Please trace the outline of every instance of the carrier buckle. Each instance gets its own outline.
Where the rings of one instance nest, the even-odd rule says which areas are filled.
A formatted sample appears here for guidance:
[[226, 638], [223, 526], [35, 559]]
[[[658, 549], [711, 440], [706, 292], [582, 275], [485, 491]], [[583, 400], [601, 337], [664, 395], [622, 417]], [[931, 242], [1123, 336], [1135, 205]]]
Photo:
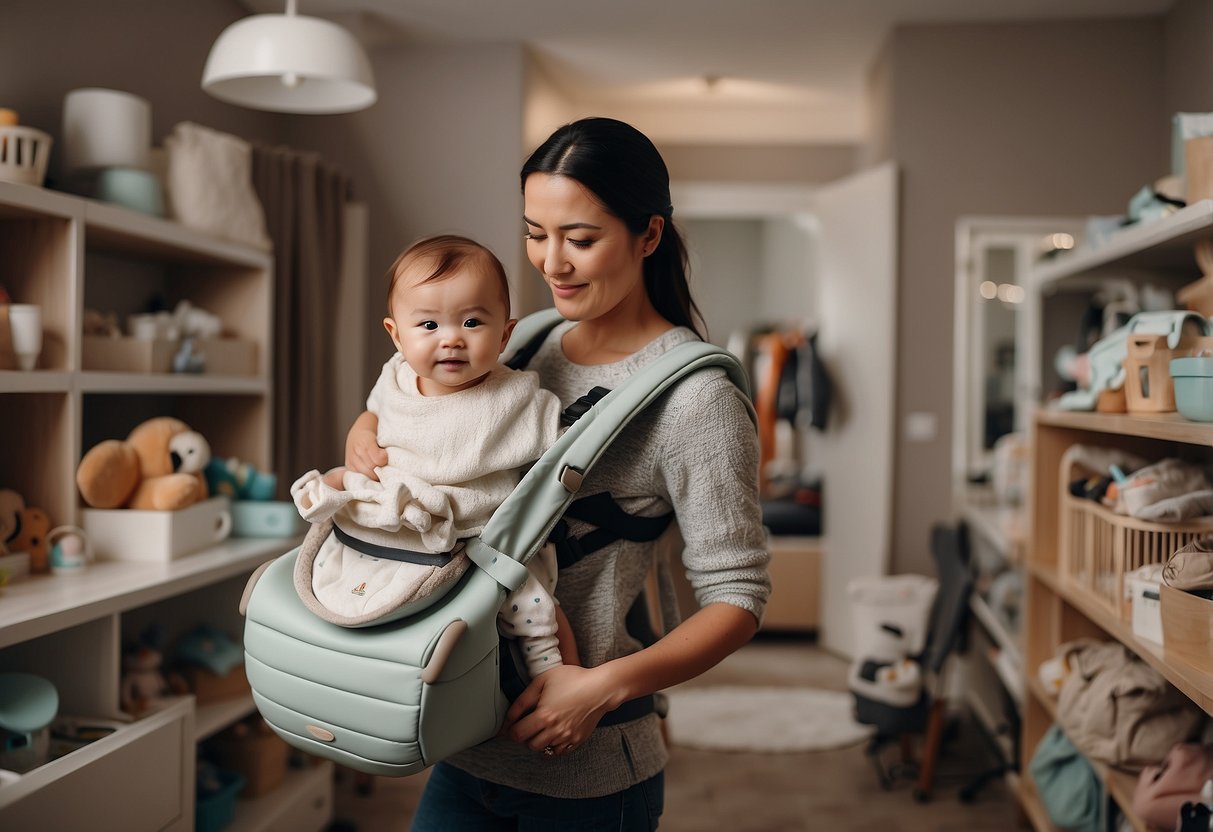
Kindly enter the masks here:
[[562, 468], [558, 478], [560, 482], [568, 492], [575, 493], [579, 490], [584, 480], [584, 473], [575, 468], [566, 464]]

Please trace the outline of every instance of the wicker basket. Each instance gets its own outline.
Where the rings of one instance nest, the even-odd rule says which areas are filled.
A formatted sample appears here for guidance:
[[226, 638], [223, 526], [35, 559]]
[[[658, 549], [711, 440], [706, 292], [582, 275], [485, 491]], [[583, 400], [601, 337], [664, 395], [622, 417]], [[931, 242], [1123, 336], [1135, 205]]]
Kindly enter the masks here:
[[1059, 565], [1061, 581], [1072, 591], [1087, 598], [1125, 622], [1131, 621], [1131, 609], [1124, 593], [1124, 575], [1146, 564], [1165, 563], [1173, 553], [1190, 542], [1213, 534], [1213, 518], [1203, 518], [1177, 523], [1152, 522], [1118, 514], [1096, 502], [1072, 496], [1068, 487], [1071, 480], [1080, 475], [1068, 452], [1063, 458], [1061, 466], [1059, 533]]
[[44, 180], [51, 150], [52, 138], [49, 134], [34, 128], [19, 126], [0, 126], [0, 180], [40, 186]]

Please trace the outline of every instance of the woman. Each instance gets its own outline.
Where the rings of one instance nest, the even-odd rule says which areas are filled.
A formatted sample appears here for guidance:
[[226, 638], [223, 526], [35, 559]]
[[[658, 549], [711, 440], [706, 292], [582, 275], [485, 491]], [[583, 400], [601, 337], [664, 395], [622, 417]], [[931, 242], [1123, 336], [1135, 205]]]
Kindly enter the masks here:
[[[662, 810], [663, 769], [667, 759], [657, 715], [642, 706], [651, 694], [695, 677], [747, 642], [756, 631], [770, 587], [757, 494], [757, 439], [742, 395], [720, 370], [692, 374], [638, 417], [605, 453], [582, 486], [581, 495], [609, 492], [626, 512], [651, 518], [674, 511], [685, 544], [682, 559], [701, 609], [648, 647], [627, 630], [626, 618], [660, 549], [653, 544], [618, 541], [561, 571], [557, 598], [572, 624], [583, 666], [559, 666], [532, 681], [509, 709], [502, 735], [434, 767], [413, 823], [413, 830], [655, 829]], [[529, 157], [521, 172], [528, 257], [550, 287], [555, 306], [567, 320], [552, 332], [527, 366], [566, 406], [595, 386], [612, 388], [673, 345], [700, 337], [687, 281], [685, 247], [673, 225], [668, 172], [656, 148], [642, 133], [619, 121], [593, 117], [561, 127]], [[371, 424], [361, 420], [349, 436], [347, 465], [367, 473], [381, 460]], [[581, 534], [594, 527], [570, 520], [570, 533]]]

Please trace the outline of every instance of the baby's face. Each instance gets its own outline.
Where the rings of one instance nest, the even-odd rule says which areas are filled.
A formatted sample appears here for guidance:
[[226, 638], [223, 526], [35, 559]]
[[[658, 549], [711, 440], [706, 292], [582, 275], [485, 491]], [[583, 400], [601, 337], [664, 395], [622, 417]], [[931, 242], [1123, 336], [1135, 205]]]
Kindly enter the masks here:
[[495, 366], [515, 323], [508, 319], [497, 276], [466, 265], [450, 276], [423, 283], [421, 275], [400, 275], [391, 302], [392, 316], [384, 319], [384, 325], [397, 348], [419, 377], [419, 391], [426, 396], [442, 395], [469, 388], [479, 383]]

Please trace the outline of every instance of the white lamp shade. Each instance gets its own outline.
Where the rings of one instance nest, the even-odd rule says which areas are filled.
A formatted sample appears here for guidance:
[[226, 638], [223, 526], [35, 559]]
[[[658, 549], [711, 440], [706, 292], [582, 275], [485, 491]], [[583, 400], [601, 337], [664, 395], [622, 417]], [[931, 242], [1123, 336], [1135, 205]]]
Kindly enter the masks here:
[[83, 88], [70, 91], [64, 100], [64, 163], [67, 170], [72, 171], [113, 167], [147, 168], [151, 141], [151, 106], [145, 99], [122, 91], [98, 88]]
[[331, 22], [308, 16], [265, 14], [243, 18], [224, 30], [213, 45], [204, 69], [202, 88], [220, 100], [260, 110], [293, 113], [341, 113], [364, 109], [377, 100], [370, 63], [357, 40], [346, 30]]

